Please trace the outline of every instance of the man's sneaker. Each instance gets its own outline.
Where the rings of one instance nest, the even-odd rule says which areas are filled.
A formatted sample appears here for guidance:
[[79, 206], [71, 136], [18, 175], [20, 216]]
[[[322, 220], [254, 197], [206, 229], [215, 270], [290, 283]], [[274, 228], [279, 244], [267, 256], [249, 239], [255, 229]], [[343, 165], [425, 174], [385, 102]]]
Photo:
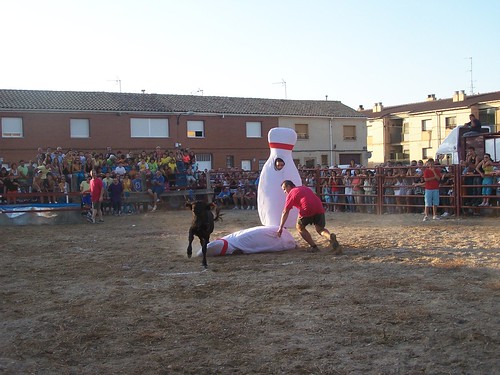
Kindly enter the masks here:
[[448, 217], [451, 215], [447, 212], [445, 212], [440, 216], [443, 217]]
[[340, 245], [336, 238], [336, 235], [332, 233], [331, 235], [330, 233], [330, 243], [332, 247], [334, 254], [341, 254], [342, 252]]
[[307, 249], [306, 248], [306, 252], [310, 253], [314, 253], [319, 252], [319, 250], [317, 246], [318, 245], [313, 245], [315, 246], [312, 246]]
[[91, 217], [87, 216], [87, 221], [88, 221], [93, 224], [95, 223], [95, 219], [90, 216]]
[[426, 216], [428, 215], [424, 216], [423, 221], [425, 221], [423, 222], [428, 221], [428, 216]]
[[157, 207], [155, 204], [152, 209], [152, 212], [156, 211]]
[[440, 217], [438, 216], [433, 216], [433, 220], [440, 220]]

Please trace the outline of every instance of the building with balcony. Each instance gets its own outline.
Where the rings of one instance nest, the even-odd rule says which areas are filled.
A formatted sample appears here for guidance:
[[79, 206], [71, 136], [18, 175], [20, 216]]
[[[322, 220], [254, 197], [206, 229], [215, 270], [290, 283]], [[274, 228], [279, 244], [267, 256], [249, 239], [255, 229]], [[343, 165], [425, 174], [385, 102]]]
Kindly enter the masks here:
[[427, 159], [434, 156], [438, 147], [452, 129], [469, 121], [469, 114], [473, 114], [481, 121], [482, 125], [488, 125], [492, 131], [500, 131], [500, 91], [467, 96], [464, 91], [456, 91], [451, 98], [443, 99], [438, 99], [432, 94], [423, 102], [384, 107], [381, 103], [376, 103], [370, 111], [361, 107], [357, 110], [367, 117], [367, 148], [371, 152], [370, 165], [375, 165], [391, 161], [400, 161], [407, 164], [412, 160]]

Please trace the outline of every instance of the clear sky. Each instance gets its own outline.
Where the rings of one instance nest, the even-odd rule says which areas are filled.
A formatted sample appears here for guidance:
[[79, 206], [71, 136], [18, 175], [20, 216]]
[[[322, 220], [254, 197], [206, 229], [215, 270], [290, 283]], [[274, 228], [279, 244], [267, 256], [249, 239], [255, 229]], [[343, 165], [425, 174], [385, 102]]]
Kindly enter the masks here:
[[339, 100], [355, 109], [362, 103], [366, 109], [381, 101], [385, 106], [424, 101], [428, 94], [434, 94], [439, 98], [450, 98], [457, 89], [471, 93], [471, 59], [473, 93], [500, 91], [500, 1], [428, 0], [115, 0], [0, 0], [0, 28], [2, 56], [0, 60], [0, 88], [91, 91], [118, 91], [127, 92], [141, 93], [184, 94], [269, 98], [303, 99], [320, 100]]

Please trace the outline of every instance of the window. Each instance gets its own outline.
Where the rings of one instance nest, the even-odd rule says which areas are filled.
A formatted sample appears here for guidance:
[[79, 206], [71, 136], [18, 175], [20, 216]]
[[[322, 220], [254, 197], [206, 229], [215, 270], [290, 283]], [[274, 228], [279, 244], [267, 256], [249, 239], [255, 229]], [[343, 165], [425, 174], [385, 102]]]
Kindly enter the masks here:
[[168, 119], [159, 119], [137, 118], [131, 118], [131, 138], [169, 138], [169, 128]]
[[208, 170], [208, 171], [212, 169], [212, 155], [210, 154], [204, 154], [196, 153], [196, 161], [198, 165], [198, 170], [201, 171]]
[[262, 126], [261, 122], [246, 122], [246, 137], [249, 138], [262, 138]]
[[432, 157], [431, 152], [432, 149], [430, 148], [422, 148], [422, 159], [429, 159], [427, 158]]
[[487, 109], [479, 110], [479, 120], [482, 124], [483, 125], [495, 125], [496, 121], [495, 117], [496, 111], [494, 108], [489, 108]]
[[410, 129], [409, 122], [404, 122], [403, 124], [402, 133], [404, 134], [408, 134], [410, 133]]
[[432, 120], [428, 119], [426, 120], [422, 120], [422, 131], [428, 131], [432, 130]]
[[231, 168], [234, 167], [234, 156], [232, 155], [227, 155], [226, 158], [226, 166], [227, 168]]
[[190, 138], [204, 138], [204, 121], [187, 121], [187, 137]]
[[326, 165], [330, 164], [328, 162], [328, 155], [321, 155], [321, 163], [322, 165]]
[[305, 168], [314, 168], [316, 164], [316, 159], [312, 158], [307, 158], [306, 156], [305, 161]]
[[297, 138], [300, 140], [301, 139], [309, 139], [308, 124], [295, 124], [295, 130], [297, 134]]
[[242, 160], [241, 163], [241, 169], [245, 171], [251, 171], [251, 160]]
[[448, 129], [452, 129], [456, 127], [456, 117], [454, 116], [452, 117], [446, 117], [445, 120], [445, 128]]
[[344, 140], [356, 140], [356, 126], [350, 126], [346, 125], [344, 126], [343, 127], [343, 134]]
[[258, 164], [258, 170], [261, 171], [262, 171], [263, 167], [265, 164], [267, 160], [261, 159], [259, 159]]
[[23, 138], [23, 125], [22, 118], [4, 117], [1, 119], [2, 133], [2, 138]]
[[70, 137], [73, 138], [89, 138], [89, 120], [87, 119], [70, 119]]

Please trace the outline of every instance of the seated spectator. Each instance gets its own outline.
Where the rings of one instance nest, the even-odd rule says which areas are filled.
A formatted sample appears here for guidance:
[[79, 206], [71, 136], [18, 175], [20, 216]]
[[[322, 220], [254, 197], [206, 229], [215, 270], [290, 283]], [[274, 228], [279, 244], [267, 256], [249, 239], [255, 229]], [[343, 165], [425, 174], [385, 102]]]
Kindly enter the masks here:
[[160, 200], [159, 198], [161, 194], [165, 191], [165, 178], [162, 173], [161, 170], [157, 170], [155, 175], [151, 180], [151, 188], [147, 190], [149, 194], [153, 199], [153, 206], [152, 211], [156, 211], [157, 207], [157, 202], [161, 201]]
[[188, 186], [196, 185], [197, 180], [194, 174], [194, 172], [191, 166], [189, 166], [186, 171], [186, 179]]
[[31, 187], [31, 192], [35, 194], [40, 194], [40, 197], [35, 199], [37, 200], [35, 201], [39, 201], [39, 203], [44, 203], [44, 198], [41, 194], [43, 191], [43, 181], [41, 178], [41, 173], [36, 173], [33, 179]]
[[119, 178], [124, 176], [126, 174], [126, 170], [123, 162], [121, 161], [120, 161], [114, 171], [114, 172]]
[[256, 193], [254, 189], [252, 188], [250, 188], [245, 194], [244, 196], [245, 202], [247, 206], [247, 210], [251, 210], [249, 209], [255, 210], [256, 208]]
[[86, 175], [84, 180], [80, 183], [80, 193], [82, 196], [82, 207], [90, 209], [92, 206], [91, 196], [90, 191], [90, 183], [91, 177], [90, 175]]
[[242, 188], [240, 187], [239, 186], [233, 194], [233, 201], [235, 206], [234, 209], [244, 209], [244, 200], [245, 190]]
[[143, 181], [142, 177], [140, 173], [138, 173], [134, 176], [136, 177], [132, 179], [132, 187], [133, 191], [137, 192], [141, 192], [144, 191], [143, 185]]
[[29, 170], [27, 164], [23, 161], [25, 160], [20, 160], [19, 165], [17, 169], [18, 173], [18, 184], [19, 182], [21, 188], [21, 192], [26, 193], [28, 192], [29, 178]]
[[220, 193], [216, 196], [216, 202], [223, 206], [227, 206], [229, 204], [231, 197], [231, 193], [229, 187], [224, 187]]
[[16, 196], [18, 192], [19, 186], [20, 188], [19, 184], [15, 178], [14, 174], [10, 173], [9, 173], [8, 177], [4, 179], [4, 192], [7, 196], [7, 204], [15, 204], [16, 202]]

